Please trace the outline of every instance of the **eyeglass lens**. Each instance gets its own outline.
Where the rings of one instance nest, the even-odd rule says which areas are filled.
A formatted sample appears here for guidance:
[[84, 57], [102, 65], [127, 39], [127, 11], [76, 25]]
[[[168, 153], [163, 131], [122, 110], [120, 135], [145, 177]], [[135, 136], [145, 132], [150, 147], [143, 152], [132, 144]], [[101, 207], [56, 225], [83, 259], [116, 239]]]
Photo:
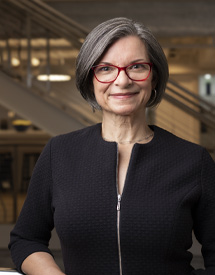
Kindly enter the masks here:
[[[117, 77], [119, 73], [122, 69], [112, 65], [99, 65], [94, 67], [94, 73], [98, 81], [105, 82], [110, 82], [114, 81]], [[123, 70], [125, 70], [128, 77], [133, 80], [139, 81], [147, 79], [148, 75], [149, 76], [151, 68], [149, 64], [145, 63], [136, 63], [128, 66], [124, 69], [123, 67]]]

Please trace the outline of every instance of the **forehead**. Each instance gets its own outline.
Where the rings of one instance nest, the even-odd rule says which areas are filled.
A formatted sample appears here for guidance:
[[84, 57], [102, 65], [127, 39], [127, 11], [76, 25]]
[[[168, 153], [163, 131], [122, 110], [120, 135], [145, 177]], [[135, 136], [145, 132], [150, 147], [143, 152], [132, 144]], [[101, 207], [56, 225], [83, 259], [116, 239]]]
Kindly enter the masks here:
[[148, 55], [146, 47], [144, 43], [139, 37], [135, 36], [128, 36], [119, 39], [110, 46], [104, 54], [101, 59], [100, 62], [107, 62], [112, 63], [116, 65], [120, 65], [123, 66], [128, 63], [137, 60], [141, 59], [145, 61], [149, 61]]

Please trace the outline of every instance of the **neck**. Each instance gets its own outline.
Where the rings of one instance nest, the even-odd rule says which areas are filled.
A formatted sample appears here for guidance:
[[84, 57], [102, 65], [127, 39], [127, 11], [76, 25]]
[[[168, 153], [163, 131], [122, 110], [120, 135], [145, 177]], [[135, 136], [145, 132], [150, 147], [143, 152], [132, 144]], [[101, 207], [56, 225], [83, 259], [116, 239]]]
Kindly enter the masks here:
[[149, 141], [152, 136], [153, 132], [152, 131], [148, 126], [146, 122], [145, 116], [145, 112], [143, 113], [142, 113], [138, 116], [133, 117], [133, 116], [120, 116], [109, 114], [103, 114], [102, 129], [102, 135], [105, 140], [110, 141], [114, 141], [120, 144], [131, 144], [137, 142], [142, 142], [144, 143]]

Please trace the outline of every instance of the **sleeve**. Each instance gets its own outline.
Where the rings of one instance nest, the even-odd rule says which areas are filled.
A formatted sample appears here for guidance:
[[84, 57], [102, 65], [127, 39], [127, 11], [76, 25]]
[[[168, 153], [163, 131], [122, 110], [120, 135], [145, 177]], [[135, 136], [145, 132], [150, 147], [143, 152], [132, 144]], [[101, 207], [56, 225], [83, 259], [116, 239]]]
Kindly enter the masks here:
[[48, 247], [51, 236], [51, 232], [54, 226], [53, 218], [52, 199], [52, 187], [51, 156], [51, 140], [46, 145], [37, 162], [34, 169], [29, 186], [27, 196], [24, 204], [15, 226], [11, 232], [10, 237], [10, 241], [8, 246], [11, 252], [12, 259], [18, 271], [22, 273], [21, 266], [26, 257], [35, 252], [46, 252], [52, 254]]
[[215, 275], [215, 164], [208, 152], [204, 150], [202, 157], [201, 184], [202, 193], [200, 198], [195, 212], [194, 221], [194, 232], [197, 239], [202, 246], [202, 253], [204, 260], [205, 269], [198, 270], [192, 271], [192, 275]]

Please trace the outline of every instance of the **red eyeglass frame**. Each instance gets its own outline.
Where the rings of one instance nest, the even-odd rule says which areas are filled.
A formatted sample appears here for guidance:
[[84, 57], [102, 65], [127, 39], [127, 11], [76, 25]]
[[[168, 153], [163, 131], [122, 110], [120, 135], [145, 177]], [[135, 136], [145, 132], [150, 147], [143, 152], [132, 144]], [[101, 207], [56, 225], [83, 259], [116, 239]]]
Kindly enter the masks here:
[[[119, 75], [122, 70], [125, 71], [126, 74], [130, 80], [135, 81], [144, 81], [148, 78], [150, 74], [152, 69], [153, 63], [149, 62], [134, 62], [136, 63], [132, 63], [124, 67], [119, 67], [115, 65], [110, 64], [106, 64], [96, 65], [91, 68], [97, 81], [101, 83], [111, 83], [115, 81]], [[138, 64], [146, 64], [150, 66], [150, 68], [148, 76], [144, 79], [139, 80], [135, 80], [129, 77], [129, 76], [126, 70], [129, 66], [135, 65]], [[111, 81], [106, 82], [98, 80], [97, 75], [96, 77], [95, 71], [94, 71], [96, 67], [104, 67], [106, 66], [110, 66], [114, 67], [118, 69], [118, 73], [115, 79]]]

